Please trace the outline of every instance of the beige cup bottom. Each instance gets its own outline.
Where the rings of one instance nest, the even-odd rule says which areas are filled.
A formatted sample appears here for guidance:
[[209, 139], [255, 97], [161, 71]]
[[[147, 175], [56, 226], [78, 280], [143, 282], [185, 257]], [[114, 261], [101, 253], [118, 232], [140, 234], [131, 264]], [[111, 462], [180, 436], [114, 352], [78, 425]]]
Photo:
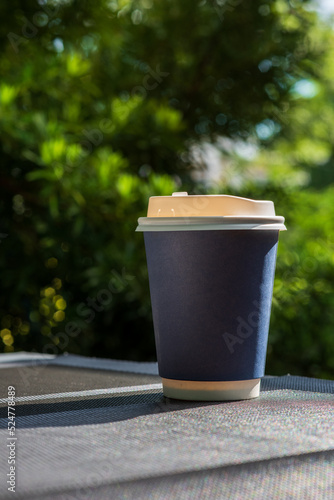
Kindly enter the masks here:
[[225, 401], [249, 399], [258, 397], [260, 390], [260, 379], [245, 380], [239, 381], [222, 381], [217, 382], [177, 380], [162, 378], [163, 390], [163, 394], [167, 397], [177, 399], [203, 401]]

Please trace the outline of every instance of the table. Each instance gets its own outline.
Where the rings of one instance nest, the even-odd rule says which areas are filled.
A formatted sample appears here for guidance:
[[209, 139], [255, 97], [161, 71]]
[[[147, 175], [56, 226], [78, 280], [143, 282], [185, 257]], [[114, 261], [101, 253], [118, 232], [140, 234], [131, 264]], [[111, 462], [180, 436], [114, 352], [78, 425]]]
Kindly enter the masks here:
[[54, 356], [30, 353], [0, 354], [1, 391], [0, 424], [0, 499], [13, 498], [13, 493], [7, 490], [8, 456], [10, 437], [8, 433], [7, 386], [15, 387], [15, 420], [16, 498], [54, 500], [95, 499], [145, 499], [162, 500], [211, 499], [334, 499], [334, 381], [313, 379], [294, 376], [264, 377], [259, 399], [234, 402], [194, 402], [173, 400], [163, 397], [156, 363], [142, 363], [88, 358], [71, 355]]

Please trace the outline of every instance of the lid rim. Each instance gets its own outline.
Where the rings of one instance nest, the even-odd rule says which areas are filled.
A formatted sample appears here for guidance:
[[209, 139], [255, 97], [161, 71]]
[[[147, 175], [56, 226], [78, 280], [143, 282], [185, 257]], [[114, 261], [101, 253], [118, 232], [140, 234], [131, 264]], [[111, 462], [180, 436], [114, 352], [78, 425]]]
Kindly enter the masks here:
[[206, 225], [201, 226], [197, 225], [189, 226], [184, 225], [174, 226], [137, 226], [136, 232], [179, 232], [183, 231], [187, 232], [196, 231], [229, 231], [227, 230], [236, 231], [243, 230], [250, 231], [248, 230], [255, 231], [253, 230], [262, 231], [283, 231], [287, 230], [284, 224], [278, 224], [256, 225], [254, 224], [234, 225]]
[[185, 224], [189, 225], [196, 224], [206, 225], [216, 223], [227, 224], [240, 222], [241, 223], [246, 222], [250, 223], [253, 219], [257, 223], [283, 223], [286, 219], [282, 216], [257, 216], [252, 215], [240, 216], [233, 215], [231, 216], [200, 216], [178, 217], [179, 216], [171, 217], [142, 217], [138, 218], [138, 224], [147, 226], [150, 225], [172, 225]]
[[179, 231], [217, 230], [286, 230], [284, 223], [285, 219], [281, 216], [263, 217], [236, 217], [216, 216], [212, 217], [144, 217], [138, 219], [138, 225], [136, 229], [137, 232]]

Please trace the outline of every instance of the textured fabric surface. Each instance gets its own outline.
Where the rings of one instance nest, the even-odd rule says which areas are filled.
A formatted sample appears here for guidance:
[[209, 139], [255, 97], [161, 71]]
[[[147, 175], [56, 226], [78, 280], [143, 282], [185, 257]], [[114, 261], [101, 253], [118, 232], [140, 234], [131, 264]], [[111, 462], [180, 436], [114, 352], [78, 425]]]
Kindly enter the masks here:
[[69, 367], [62, 367], [50, 365], [38, 365], [36, 366], [24, 366], [9, 368], [5, 370], [0, 370], [0, 400], [6, 395], [8, 384], [13, 385], [16, 389], [16, 394], [18, 398], [40, 395], [46, 395], [54, 393], [72, 393], [78, 391], [84, 392], [89, 390], [113, 388], [143, 384], [161, 383], [161, 379], [157, 376], [145, 375], [140, 375], [133, 373], [118, 372], [103, 370], [98, 370]]
[[[216, 403], [185, 402], [164, 398], [156, 376], [108, 372], [109, 386], [86, 382], [84, 390], [80, 392], [74, 379], [72, 391], [66, 391], [66, 377], [58, 383], [59, 393], [34, 392], [35, 381], [31, 384], [28, 397], [20, 396], [17, 386], [16, 426], [17, 486], [16, 498], [56, 500], [77, 499], [198, 499], [234, 498], [279, 499], [334, 499], [333, 467], [334, 459], [334, 382], [290, 376], [263, 378], [260, 398], [247, 401]], [[2, 403], [0, 423], [0, 498], [11, 498], [13, 494], [7, 491], [6, 476], [8, 470], [6, 445], [8, 441], [6, 406]], [[56, 374], [44, 367], [39, 384], [55, 387], [46, 380]], [[2, 380], [9, 386], [12, 370], [7, 368], [2, 371]], [[73, 379], [82, 377], [82, 369], [72, 368]]]
[[0, 353], [0, 369], [5, 368], [25, 366], [56, 365], [103, 370], [108, 370], [128, 372], [154, 375], [158, 375], [158, 369], [157, 362], [139, 362], [98, 358], [89, 358], [82, 356], [70, 354], [57, 355], [23, 352], [15, 353]]
[[73, 500], [77, 499], [94, 500], [183, 500], [226, 500], [230, 499], [241, 500], [255, 499], [260, 500], [330, 500], [334, 498], [333, 487], [334, 452], [319, 453], [255, 462], [193, 472], [170, 475], [149, 479], [99, 486], [95, 488], [78, 488], [40, 497], [26, 497], [26, 500], [33, 498], [40, 498], [44, 500]]

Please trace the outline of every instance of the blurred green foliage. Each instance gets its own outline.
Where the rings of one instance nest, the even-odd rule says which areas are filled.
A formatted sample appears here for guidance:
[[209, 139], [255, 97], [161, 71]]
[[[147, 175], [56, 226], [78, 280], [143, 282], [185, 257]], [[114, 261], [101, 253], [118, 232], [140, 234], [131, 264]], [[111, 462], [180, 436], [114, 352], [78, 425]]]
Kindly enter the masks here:
[[[150, 195], [168, 195], [177, 189], [192, 192], [219, 192], [274, 200], [278, 214], [285, 215], [289, 231], [281, 235], [274, 295], [267, 372], [275, 374], [292, 373], [331, 378], [334, 373], [334, 339], [333, 158], [333, 108], [328, 104], [334, 101], [333, 35], [330, 26], [324, 25], [302, 0], [243, 0], [209, 1], [99, 0], [95, 2], [68, 0], [14, 0], [0, 5], [1, 51], [0, 55], [1, 191], [0, 258], [2, 271], [0, 304], [2, 351], [29, 350], [60, 354], [66, 351], [88, 355], [133, 359], [155, 359], [155, 351], [143, 238], [134, 232], [137, 218], [144, 215]], [[214, 149], [217, 175], [212, 176], [208, 146]]]

